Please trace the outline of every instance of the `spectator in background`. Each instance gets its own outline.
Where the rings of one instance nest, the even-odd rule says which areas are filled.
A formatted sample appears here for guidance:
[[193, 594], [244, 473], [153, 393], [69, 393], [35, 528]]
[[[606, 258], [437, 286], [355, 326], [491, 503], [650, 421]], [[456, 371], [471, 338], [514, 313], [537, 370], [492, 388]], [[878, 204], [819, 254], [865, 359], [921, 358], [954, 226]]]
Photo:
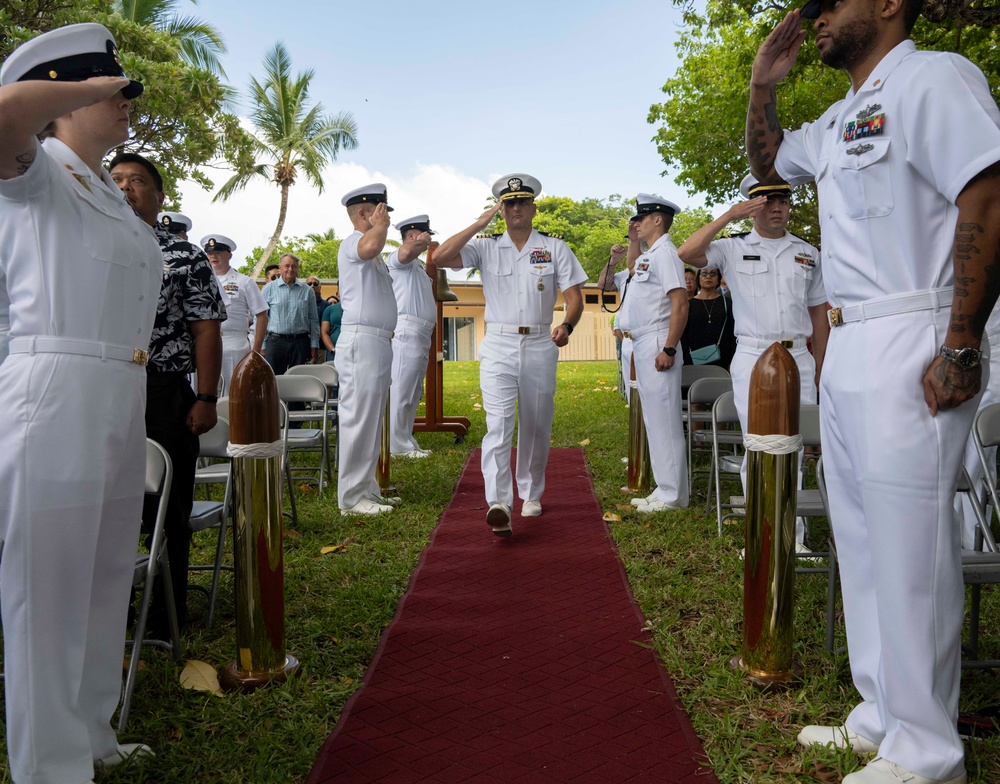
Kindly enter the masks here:
[[280, 270], [277, 264], [266, 265], [264, 272], [264, 276], [265, 284], [275, 280], [280, 277]]
[[343, 308], [341, 304], [339, 294], [335, 294], [326, 300], [328, 304], [324, 311], [321, 324], [321, 339], [327, 351], [327, 361], [333, 360], [335, 355], [335, 347], [340, 334], [343, 315]]
[[322, 285], [319, 279], [315, 276], [308, 276], [305, 282], [312, 290], [316, 299], [317, 317], [320, 322], [328, 304], [322, 295]]
[[689, 299], [695, 296], [698, 292], [698, 274], [693, 270], [685, 267], [685, 283], [687, 292]]
[[701, 270], [699, 274], [700, 285], [695, 296], [690, 298], [688, 317], [682, 339], [685, 364], [710, 364], [728, 369], [736, 350], [736, 341], [731, 304], [720, 292], [721, 276], [717, 268]]
[[265, 357], [277, 376], [281, 375], [290, 367], [320, 360], [319, 340], [319, 318], [311, 288], [297, 280], [300, 262], [299, 258], [292, 254], [284, 254], [279, 261], [280, 276], [263, 287], [262, 294], [269, 307], [267, 339], [265, 349]]

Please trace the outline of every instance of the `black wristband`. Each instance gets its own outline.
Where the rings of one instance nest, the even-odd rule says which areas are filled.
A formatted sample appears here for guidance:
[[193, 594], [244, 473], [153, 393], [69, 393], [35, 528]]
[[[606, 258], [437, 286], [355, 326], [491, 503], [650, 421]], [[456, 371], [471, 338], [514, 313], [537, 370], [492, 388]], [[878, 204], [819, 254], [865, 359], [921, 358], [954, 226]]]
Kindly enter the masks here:
[[574, 329], [573, 325], [568, 322], [563, 322], [562, 326], [566, 327], [567, 330], [569, 335], [572, 335]]
[[197, 401], [205, 402], [215, 404], [218, 402], [218, 396], [210, 394], [204, 393], [200, 393], [195, 396]]
[[676, 355], [676, 348], [667, 346], [665, 346], [662, 350], [667, 356], [672, 357]]

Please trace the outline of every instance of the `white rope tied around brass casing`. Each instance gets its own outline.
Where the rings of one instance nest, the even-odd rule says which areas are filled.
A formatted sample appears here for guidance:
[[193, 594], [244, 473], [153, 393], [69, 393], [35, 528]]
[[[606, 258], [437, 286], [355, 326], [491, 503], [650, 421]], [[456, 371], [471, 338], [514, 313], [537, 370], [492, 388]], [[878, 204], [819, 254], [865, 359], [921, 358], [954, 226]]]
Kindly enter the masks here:
[[239, 444], [229, 443], [227, 447], [227, 453], [230, 458], [269, 458], [283, 455], [284, 451], [284, 445], [282, 439], [271, 443]]
[[766, 435], [744, 434], [744, 446], [748, 452], [764, 452], [777, 455], [795, 453], [803, 448], [803, 441], [801, 435]]

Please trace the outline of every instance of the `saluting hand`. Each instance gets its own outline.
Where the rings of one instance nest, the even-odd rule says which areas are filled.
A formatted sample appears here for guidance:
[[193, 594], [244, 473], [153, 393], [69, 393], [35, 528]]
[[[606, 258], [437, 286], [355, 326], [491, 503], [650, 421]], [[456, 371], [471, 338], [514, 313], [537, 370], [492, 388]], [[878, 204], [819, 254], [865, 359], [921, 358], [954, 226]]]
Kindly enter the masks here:
[[627, 254], [627, 248], [619, 243], [612, 246], [610, 253], [610, 260], [612, 265], [616, 266], [621, 259]]
[[131, 83], [129, 78], [108, 76], [99, 76], [87, 79], [79, 84], [86, 85], [92, 92], [92, 103], [98, 103], [118, 93]]
[[475, 223], [478, 232], [486, 228], [492, 220], [495, 215], [499, 212], [502, 202], [498, 201], [495, 204], [482, 213]]
[[416, 256], [426, 251], [430, 246], [432, 239], [429, 232], [423, 232], [411, 240], [407, 243], [412, 245], [416, 251]]
[[807, 33], [802, 27], [799, 9], [792, 9], [774, 29], [759, 48], [752, 67], [751, 84], [770, 87], [776, 85], [789, 73], [797, 58], [798, 53]]
[[754, 216], [766, 207], [767, 203], [767, 196], [760, 196], [734, 204], [728, 211], [726, 216], [729, 222], [740, 220]]
[[390, 225], [390, 219], [386, 203], [380, 203], [376, 205], [374, 210], [369, 219], [370, 224], [372, 228], [387, 229]]

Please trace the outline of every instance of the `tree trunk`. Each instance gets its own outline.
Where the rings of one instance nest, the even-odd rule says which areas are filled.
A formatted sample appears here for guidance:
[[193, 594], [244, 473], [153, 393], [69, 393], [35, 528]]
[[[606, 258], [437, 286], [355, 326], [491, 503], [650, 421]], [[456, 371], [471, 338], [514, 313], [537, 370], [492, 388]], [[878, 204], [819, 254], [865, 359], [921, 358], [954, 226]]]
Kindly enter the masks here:
[[271, 255], [280, 240], [287, 211], [289, 189], [289, 185], [281, 185], [281, 200], [278, 221], [275, 229], [269, 241], [262, 254], [254, 266], [251, 277], [255, 279], [259, 278]]

